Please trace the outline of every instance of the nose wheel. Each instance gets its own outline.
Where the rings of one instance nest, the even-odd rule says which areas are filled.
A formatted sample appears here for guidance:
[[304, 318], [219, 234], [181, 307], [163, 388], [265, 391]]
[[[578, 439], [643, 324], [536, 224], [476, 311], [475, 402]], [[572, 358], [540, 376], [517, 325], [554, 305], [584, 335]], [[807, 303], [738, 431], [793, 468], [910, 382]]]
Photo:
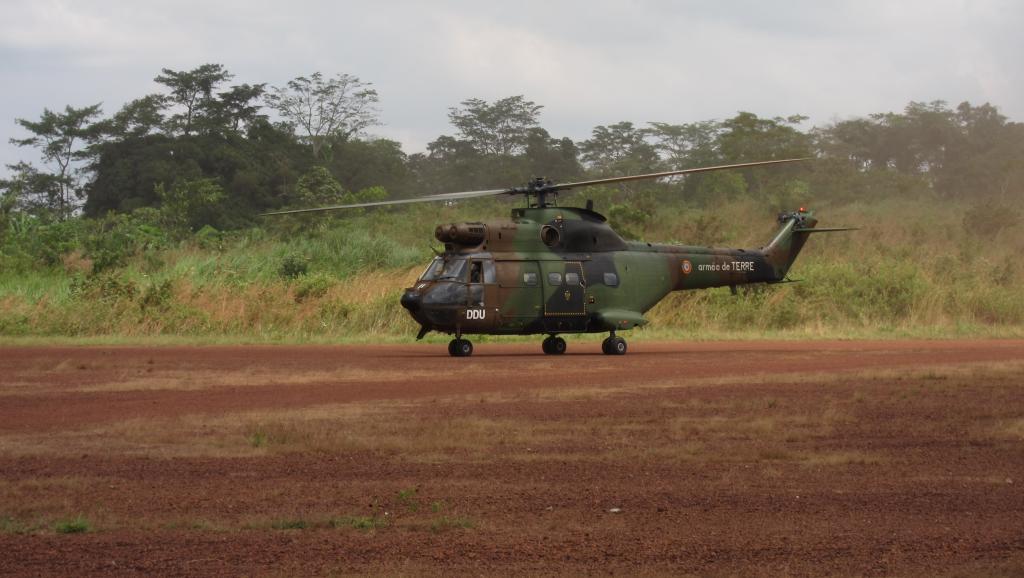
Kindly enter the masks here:
[[567, 344], [563, 338], [553, 335], [545, 339], [542, 343], [542, 349], [545, 354], [554, 355], [559, 355], [564, 354], [567, 348]]
[[448, 349], [449, 354], [454, 357], [466, 357], [472, 355], [473, 349], [473, 345], [469, 340], [458, 338], [449, 342]]
[[625, 340], [612, 334], [602, 342], [602, 352], [607, 355], [624, 355], [627, 351], [627, 345]]

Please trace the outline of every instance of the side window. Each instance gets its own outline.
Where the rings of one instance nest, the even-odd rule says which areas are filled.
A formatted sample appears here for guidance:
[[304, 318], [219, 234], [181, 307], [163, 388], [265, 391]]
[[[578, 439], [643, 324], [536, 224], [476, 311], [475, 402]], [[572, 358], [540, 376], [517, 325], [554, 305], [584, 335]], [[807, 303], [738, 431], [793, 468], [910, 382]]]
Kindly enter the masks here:
[[550, 286], [556, 286], [562, 284], [562, 277], [561, 273], [553, 272], [548, 273], [547, 279]]
[[481, 261], [472, 261], [470, 271], [470, 276], [469, 283], [481, 283], [483, 278], [483, 272], [482, 274], [483, 265]]
[[610, 272], [606, 272], [603, 276], [604, 284], [610, 287], [614, 287], [618, 286], [619, 282], [617, 274]]
[[578, 273], [570, 272], [565, 273], [565, 279], [566, 285], [575, 286], [580, 285], [579, 280], [580, 281]]
[[536, 286], [538, 281], [537, 277], [537, 273], [531, 272], [527, 272], [523, 274], [523, 279], [524, 285], [529, 286]]
[[493, 261], [488, 260], [483, 262], [483, 277], [484, 283], [488, 284], [492, 284], [496, 283], [496, 276], [495, 265]]

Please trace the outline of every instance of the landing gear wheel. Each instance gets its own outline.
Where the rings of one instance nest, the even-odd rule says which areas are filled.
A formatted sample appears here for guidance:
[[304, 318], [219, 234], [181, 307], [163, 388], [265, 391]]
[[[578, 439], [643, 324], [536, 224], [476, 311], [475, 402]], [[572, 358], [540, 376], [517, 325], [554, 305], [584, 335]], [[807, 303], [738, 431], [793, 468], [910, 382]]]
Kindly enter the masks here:
[[563, 338], [555, 336], [550, 336], [542, 342], [542, 349], [545, 354], [554, 355], [559, 355], [564, 354], [567, 348], [567, 344]]
[[464, 357], [472, 355], [473, 349], [473, 345], [469, 340], [463, 339], [455, 339], [449, 342], [448, 348], [449, 354], [454, 357]]
[[605, 339], [602, 343], [602, 352], [607, 355], [624, 355], [627, 351], [627, 346], [626, 342], [623, 338], [613, 336]]

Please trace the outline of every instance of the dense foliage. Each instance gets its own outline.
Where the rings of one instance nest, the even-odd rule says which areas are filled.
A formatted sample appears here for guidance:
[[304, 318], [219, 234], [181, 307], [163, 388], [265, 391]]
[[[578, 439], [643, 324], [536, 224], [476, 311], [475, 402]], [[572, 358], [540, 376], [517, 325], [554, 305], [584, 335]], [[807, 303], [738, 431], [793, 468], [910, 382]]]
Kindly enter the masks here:
[[[778, 289], [793, 294], [780, 302], [761, 292], [749, 296], [762, 312], [780, 308], [767, 326], [761, 316], [750, 327], [802, 327], [813, 320], [795, 306], [827, 303], [845, 290], [840, 299], [854, 310], [829, 309], [836, 320], [906, 319], [923, 300], [930, 303], [928, 323], [1022, 323], [1020, 273], [1010, 256], [1021, 252], [1021, 202], [1024, 198], [1024, 124], [1009, 121], [991, 104], [910, 103], [905, 109], [805, 129], [806, 117], [765, 118], [743, 111], [730, 118], [679, 124], [618, 122], [594, 127], [590, 138], [579, 142], [549, 134], [540, 124], [542, 106], [519, 95], [490, 102], [471, 97], [448, 110], [453, 133], [436, 137], [424, 153], [406, 154], [395, 141], [367, 136], [378, 123], [378, 94], [369, 83], [346, 74], [300, 76], [281, 87], [231, 83], [233, 75], [219, 64], [206, 64], [189, 71], [162, 70], [155, 79], [165, 90], [133, 100], [108, 117], [98, 105], [43, 112], [37, 120], [16, 119], [24, 134], [11, 140], [38, 160], [10, 165], [11, 178], [0, 182], [0, 334], [125, 333], [128, 327], [175, 333], [243, 333], [268, 330], [261, 320], [214, 323], [203, 299], [248, 299], [277, 312], [274, 322], [288, 334], [330, 334], [339, 318], [380, 325], [374, 311], [399, 324], [385, 306], [338, 301], [338, 279], [383, 273], [385, 294], [429, 255], [429, 234], [440, 217], [476, 219], [508, 212], [498, 201], [474, 201], [471, 207], [415, 207], [342, 215], [264, 220], [256, 215], [273, 209], [371, 201], [519, 184], [536, 175], [565, 180], [794, 157], [817, 157], [813, 163], [697, 175], [668, 182], [647, 182], [585, 191], [625, 236], [702, 243], [754, 243], [738, 229], [775, 210], [813, 203], [858, 225], [884, 223], [903, 252], [870, 243], [847, 246], [861, 253], [830, 252], [830, 262], [810, 260], [809, 268], [822, 276], [812, 289]], [[728, 329], [755, 311], [717, 301], [717, 292], [695, 297], [678, 296], [656, 316], [672, 327], [713, 326]], [[943, 259], [959, 262], [957, 271], [971, 271], [953, 291], [942, 288]], [[878, 315], [857, 308], [857, 302], [890, 302]], [[280, 299], [309, 313], [307, 318], [276, 306]], [[872, 275], [864, 275], [856, 263], [871, 263]]]

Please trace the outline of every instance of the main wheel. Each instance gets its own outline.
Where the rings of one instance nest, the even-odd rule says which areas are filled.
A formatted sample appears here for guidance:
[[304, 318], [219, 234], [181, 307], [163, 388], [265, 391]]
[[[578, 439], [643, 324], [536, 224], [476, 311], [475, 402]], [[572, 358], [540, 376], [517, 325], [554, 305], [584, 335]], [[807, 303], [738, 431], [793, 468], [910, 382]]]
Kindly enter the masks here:
[[557, 355], [564, 354], [567, 348], [567, 345], [564, 339], [560, 337], [553, 337], [551, 343], [551, 353]]
[[469, 340], [463, 339], [455, 339], [450, 342], [448, 347], [450, 355], [456, 357], [463, 357], [472, 355], [473, 349], [473, 345]]
[[609, 349], [610, 354], [617, 355], [622, 355], [626, 354], [627, 350], [627, 346], [626, 342], [623, 338], [619, 337], [610, 338]]
[[546, 354], [553, 354], [551, 347], [552, 347], [553, 335], [552, 337], [548, 337], [543, 340], [542, 345], [542, 351]]
[[548, 336], [542, 343], [542, 349], [545, 354], [554, 355], [560, 355], [565, 353], [567, 346], [565, 340], [560, 337], [554, 336]]
[[607, 355], [624, 355], [627, 350], [626, 342], [623, 338], [611, 336], [605, 339], [602, 343], [602, 352]]

